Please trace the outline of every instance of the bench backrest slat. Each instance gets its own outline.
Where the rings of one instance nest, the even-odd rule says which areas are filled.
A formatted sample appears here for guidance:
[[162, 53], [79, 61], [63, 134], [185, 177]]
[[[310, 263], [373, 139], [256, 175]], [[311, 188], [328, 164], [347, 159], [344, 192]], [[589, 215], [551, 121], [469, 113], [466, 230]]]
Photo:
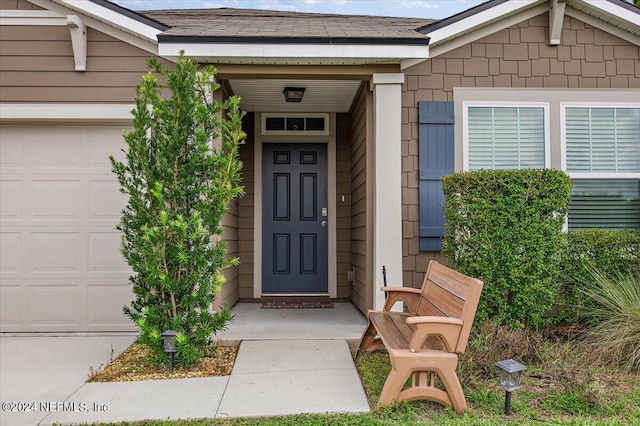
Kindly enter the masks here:
[[423, 284], [421, 298], [417, 308], [417, 315], [423, 316], [443, 316], [461, 319], [464, 323], [456, 348], [456, 353], [464, 353], [467, 343], [483, 285], [482, 281], [467, 276], [444, 266], [435, 261], [430, 261]]

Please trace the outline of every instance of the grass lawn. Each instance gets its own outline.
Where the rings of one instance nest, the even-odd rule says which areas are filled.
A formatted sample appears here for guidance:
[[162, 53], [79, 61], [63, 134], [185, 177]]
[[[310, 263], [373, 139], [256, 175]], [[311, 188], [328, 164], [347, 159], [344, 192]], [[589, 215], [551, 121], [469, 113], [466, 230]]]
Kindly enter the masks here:
[[[462, 415], [436, 404], [422, 401], [399, 404], [393, 407], [377, 407], [377, 401], [390, 367], [385, 351], [360, 355], [356, 363], [372, 409], [371, 413], [357, 415], [351, 414], [305, 414], [285, 417], [193, 420], [140, 422], [135, 425], [197, 426], [203, 425], [447, 425], [640, 425], [640, 372], [626, 372], [610, 365], [606, 354], [581, 341], [544, 337], [539, 334], [520, 330], [512, 331], [486, 324], [479, 328], [470, 341], [468, 350], [460, 360], [459, 375], [469, 407]], [[511, 417], [504, 416], [504, 392], [498, 387], [494, 362], [507, 358], [517, 359], [527, 366], [522, 388], [513, 394]]]

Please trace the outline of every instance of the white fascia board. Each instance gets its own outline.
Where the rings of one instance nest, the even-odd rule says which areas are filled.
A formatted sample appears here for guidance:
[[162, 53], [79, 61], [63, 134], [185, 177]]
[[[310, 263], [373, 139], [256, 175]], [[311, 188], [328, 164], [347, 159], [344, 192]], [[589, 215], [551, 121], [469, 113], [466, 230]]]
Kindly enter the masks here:
[[579, 1], [590, 6], [606, 14], [616, 18], [625, 20], [635, 25], [640, 26], [640, 15], [632, 11], [608, 1], [598, 0], [581, 0]]
[[163, 31], [123, 15], [119, 13], [87, 0], [52, 0], [53, 2], [77, 11], [83, 14], [124, 29], [137, 35], [142, 38], [155, 42], [157, 41], [157, 35]]
[[324, 58], [329, 59], [334, 58], [357, 59], [363, 58], [396, 60], [411, 59], [427, 59], [429, 53], [428, 44], [420, 45], [385, 45], [341, 44], [337, 45], [319, 44], [255, 44], [233, 43], [170, 43], [164, 42], [159, 44], [159, 55], [167, 58], [178, 57], [180, 51], [184, 50], [186, 56], [193, 57], [206, 57], [213, 58], [217, 57], [234, 58]]
[[0, 25], [23, 26], [67, 26], [67, 17], [54, 12], [39, 10], [0, 10]]
[[505, 16], [524, 8], [542, 2], [539, 0], [510, 0], [478, 13], [477, 13], [459, 21], [426, 34], [431, 38], [430, 44], [433, 45], [439, 42], [455, 37], [463, 33], [479, 26], [483, 26], [490, 22], [500, 19]]
[[45, 104], [20, 104], [2, 103], [0, 106], [0, 120], [15, 121], [19, 120], [34, 121], [68, 120], [115, 121], [127, 121], [133, 118], [131, 111], [135, 108], [135, 104], [57, 104], [53, 103]]

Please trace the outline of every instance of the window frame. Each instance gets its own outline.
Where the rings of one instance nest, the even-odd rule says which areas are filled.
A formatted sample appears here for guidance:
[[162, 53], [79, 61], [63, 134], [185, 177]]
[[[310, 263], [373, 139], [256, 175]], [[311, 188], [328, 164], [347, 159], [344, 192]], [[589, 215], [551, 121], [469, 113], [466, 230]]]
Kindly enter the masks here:
[[462, 101], [462, 108], [463, 115], [462, 126], [462, 162], [464, 171], [469, 171], [469, 123], [468, 112], [470, 107], [501, 108], [543, 108], [544, 142], [544, 168], [551, 168], [551, 135], [550, 102], [514, 101]]

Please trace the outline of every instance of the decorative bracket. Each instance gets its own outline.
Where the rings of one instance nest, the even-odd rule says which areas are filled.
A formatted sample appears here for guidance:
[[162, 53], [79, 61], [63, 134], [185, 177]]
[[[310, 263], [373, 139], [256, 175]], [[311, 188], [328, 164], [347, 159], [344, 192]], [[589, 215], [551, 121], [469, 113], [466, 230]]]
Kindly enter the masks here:
[[66, 26], [69, 27], [72, 43], [75, 62], [75, 70], [83, 72], [86, 71], [87, 41], [87, 28], [83, 21], [76, 15], [67, 15]]
[[565, 0], [550, 0], [549, 19], [549, 45], [561, 45], [561, 40], [563, 21], [565, 12], [566, 4]]

